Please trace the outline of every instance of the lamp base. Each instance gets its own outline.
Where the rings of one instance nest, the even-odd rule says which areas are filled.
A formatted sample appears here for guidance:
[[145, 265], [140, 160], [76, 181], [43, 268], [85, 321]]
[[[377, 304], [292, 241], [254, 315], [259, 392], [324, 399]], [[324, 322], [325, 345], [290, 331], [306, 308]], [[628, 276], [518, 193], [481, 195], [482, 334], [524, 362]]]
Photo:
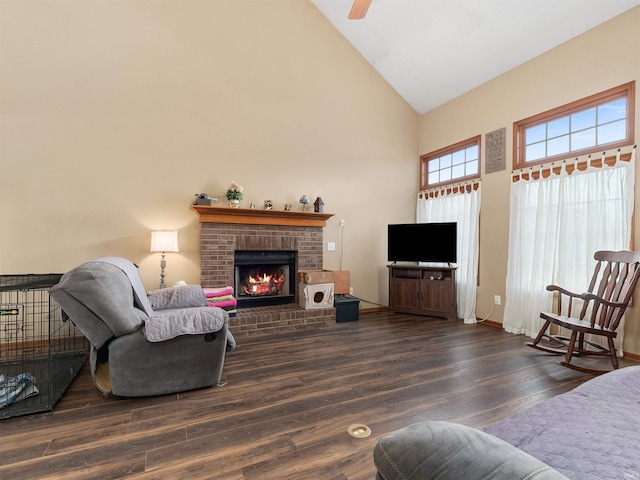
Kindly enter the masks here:
[[161, 289], [166, 288], [165, 277], [165, 271], [166, 263], [165, 254], [164, 251], [161, 255], [161, 264], [160, 262], [161, 267], [160, 282], [159, 288]]

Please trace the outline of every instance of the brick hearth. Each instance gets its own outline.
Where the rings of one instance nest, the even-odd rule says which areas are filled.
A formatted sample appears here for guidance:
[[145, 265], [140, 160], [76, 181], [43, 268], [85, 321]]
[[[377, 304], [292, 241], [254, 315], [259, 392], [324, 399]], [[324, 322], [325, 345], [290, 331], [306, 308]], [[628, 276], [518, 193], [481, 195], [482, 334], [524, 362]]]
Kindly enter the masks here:
[[318, 328], [335, 324], [335, 308], [307, 310], [303, 309], [296, 304], [279, 305], [249, 308], [238, 310], [238, 315], [230, 320], [230, 329], [234, 335], [247, 335], [282, 332], [313, 328]]
[[[271, 225], [244, 223], [225, 223], [217, 221], [211, 222], [205, 221], [205, 216], [201, 214], [201, 283], [203, 287], [220, 287], [234, 284], [234, 250], [286, 250], [298, 252], [296, 270], [309, 270], [322, 269], [323, 261], [323, 226]], [[335, 308], [304, 310], [296, 304], [289, 304], [238, 309], [238, 315], [230, 320], [230, 329], [234, 335], [247, 335], [290, 331], [308, 328], [317, 328], [335, 323]], [[217, 212], [234, 209], [223, 209], [215, 208]], [[252, 222], [250, 216], [242, 222]], [[298, 288], [296, 284], [296, 303], [298, 298]], [[261, 211], [259, 216], [264, 217], [265, 212]], [[198, 213], [204, 209], [197, 207]], [[282, 217], [283, 211], [276, 214]]]

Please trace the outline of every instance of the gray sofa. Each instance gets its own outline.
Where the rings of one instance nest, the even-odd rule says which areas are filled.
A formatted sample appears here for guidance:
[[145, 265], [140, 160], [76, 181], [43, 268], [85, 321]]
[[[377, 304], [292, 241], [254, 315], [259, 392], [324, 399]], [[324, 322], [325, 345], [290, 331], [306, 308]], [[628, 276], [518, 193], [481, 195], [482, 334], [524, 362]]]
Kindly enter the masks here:
[[514, 415], [482, 431], [450, 422], [429, 421], [413, 424], [380, 439], [373, 451], [378, 480], [483, 479], [491, 480], [524, 479], [561, 479], [590, 480], [640, 478], [640, 366], [632, 366], [613, 371], [592, 379], [571, 391], [542, 402], [520, 413]]
[[146, 293], [136, 266], [128, 260], [116, 257], [106, 257], [85, 263], [63, 275], [59, 283], [50, 289], [50, 293], [65, 313], [91, 343], [90, 368], [96, 386], [102, 393], [128, 397], [167, 394], [215, 385], [220, 382], [226, 351], [236, 345], [228, 329], [229, 314], [220, 308], [207, 307], [204, 292], [200, 286], [175, 287]]

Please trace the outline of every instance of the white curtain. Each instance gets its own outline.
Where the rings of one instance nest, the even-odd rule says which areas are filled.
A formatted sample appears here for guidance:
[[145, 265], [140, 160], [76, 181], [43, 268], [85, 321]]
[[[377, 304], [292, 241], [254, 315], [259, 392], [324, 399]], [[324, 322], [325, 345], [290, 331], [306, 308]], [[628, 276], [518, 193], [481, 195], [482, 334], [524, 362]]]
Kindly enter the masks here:
[[[567, 173], [566, 162], [562, 162], [561, 172], [533, 181], [530, 169], [528, 179], [522, 179], [522, 172], [515, 172], [520, 179], [511, 184], [509, 243], [505, 308], [503, 326], [507, 332], [535, 337], [543, 323], [539, 317], [540, 311], [552, 311], [553, 295], [544, 288], [551, 283], [575, 292], [585, 291], [595, 266], [594, 253], [599, 250], [626, 250], [630, 248], [635, 176], [635, 147], [629, 161], [619, 161], [620, 151], [613, 168], [605, 165], [601, 168], [589, 166], [586, 170]], [[621, 351], [623, 326], [619, 331], [616, 346]]]
[[551, 298], [545, 287], [551, 283], [557, 234], [558, 202], [560, 187], [560, 175], [551, 175], [546, 181], [522, 180], [511, 185], [508, 256], [503, 327], [507, 332], [535, 336], [542, 324], [538, 314], [542, 311], [549, 311]]
[[456, 298], [458, 317], [464, 319], [464, 323], [476, 323], [476, 297], [477, 289], [479, 240], [479, 222], [481, 187], [479, 182], [476, 187], [471, 186], [467, 191], [466, 185], [459, 188], [457, 192], [448, 194], [443, 190], [439, 191], [437, 196], [428, 199], [427, 193], [418, 197], [416, 219], [417, 223], [452, 222], [457, 222], [457, 243]]

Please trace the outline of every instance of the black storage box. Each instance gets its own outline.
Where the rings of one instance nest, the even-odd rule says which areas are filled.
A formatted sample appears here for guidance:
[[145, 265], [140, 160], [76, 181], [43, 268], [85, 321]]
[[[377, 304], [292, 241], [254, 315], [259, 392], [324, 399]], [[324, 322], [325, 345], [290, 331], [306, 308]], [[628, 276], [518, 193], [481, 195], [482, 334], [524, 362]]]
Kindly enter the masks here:
[[336, 309], [336, 322], [344, 322], [359, 321], [359, 299], [348, 295], [334, 295], [334, 305]]

